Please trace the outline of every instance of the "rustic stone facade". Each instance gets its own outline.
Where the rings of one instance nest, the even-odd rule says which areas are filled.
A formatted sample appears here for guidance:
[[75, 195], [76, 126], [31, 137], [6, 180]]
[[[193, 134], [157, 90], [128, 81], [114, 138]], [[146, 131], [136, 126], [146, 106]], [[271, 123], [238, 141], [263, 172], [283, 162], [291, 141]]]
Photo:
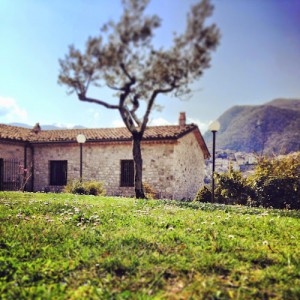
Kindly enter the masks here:
[[[204, 156], [192, 132], [182, 138], [178, 141], [153, 143], [146, 142], [142, 144], [143, 168], [143, 180], [158, 192], [160, 198], [183, 199], [192, 199], [195, 195], [199, 187], [203, 184]], [[130, 142], [120, 144], [118, 143], [99, 144], [95, 143], [87, 143], [83, 145], [83, 155], [82, 166], [83, 180], [93, 180], [103, 182], [108, 195], [127, 196], [134, 196], [134, 189], [131, 187], [120, 187], [121, 165], [121, 160], [128, 160], [132, 159], [132, 146]], [[78, 144], [57, 144], [55, 145], [36, 145], [34, 154], [35, 158], [34, 171], [35, 176], [34, 191], [43, 191], [43, 190], [56, 192], [61, 190], [62, 186], [49, 186], [50, 173], [49, 162], [53, 160], [66, 160], [68, 164], [68, 180], [79, 179], [80, 153]]]
[[0, 158], [5, 159], [15, 159], [23, 163], [24, 161], [24, 152], [25, 147], [23, 143], [1, 143], [0, 141]]
[[[208, 151], [197, 126], [182, 124], [178, 126], [168, 126], [151, 128], [141, 145], [143, 161], [143, 180], [157, 192], [159, 198], [178, 199], [193, 199], [197, 191], [204, 182], [204, 161], [209, 155]], [[27, 186], [28, 190], [58, 192], [63, 189], [63, 185], [51, 185], [50, 165], [58, 161], [66, 164], [67, 180], [80, 179], [80, 148], [75, 138], [78, 131], [66, 131], [40, 132], [36, 134], [27, 133], [25, 138], [18, 137], [15, 127], [13, 138], [7, 135], [1, 139], [1, 125], [0, 127], [0, 159], [7, 159], [14, 158], [19, 160], [21, 164], [30, 168], [32, 175], [32, 181]], [[114, 138], [106, 138], [107, 131], [103, 132], [99, 130], [86, 130], [87, 140], [82, 149], [82, 180], [93, 180], [103, 182], [108, 195], [123, 196], [134, 196], [134, 187], [121, 187], [121, 160], [132, 160], [132, 144], [130, 137], [124, 136], [127, 131], [117, 131], [113, 129], [110, 133]], [[19, 140], [14, 142], [17, 136]]]
[[0, 190], [7, 188], [14, 190], [20, 190], [24, 188], [25, 184], [30, 189], [32, 189], [32, 178], [31, 174], [32, 153], [29, 148], [27, 144], [22, 143], [18, 142], [11, 142], [1, 143], [0, 141]]

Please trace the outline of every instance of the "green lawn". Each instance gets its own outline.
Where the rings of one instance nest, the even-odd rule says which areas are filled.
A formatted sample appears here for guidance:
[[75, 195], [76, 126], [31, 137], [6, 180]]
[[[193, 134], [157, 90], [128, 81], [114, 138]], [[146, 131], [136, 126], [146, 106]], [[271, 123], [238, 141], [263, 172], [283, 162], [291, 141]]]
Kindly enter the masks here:
[[300, 299], [300, 212], [260, 209], [219, 205], [153, 200], [149, 201], [123, 198], [80, 196], [68, 194], [44, 194], [0, 192], [0, 299]]

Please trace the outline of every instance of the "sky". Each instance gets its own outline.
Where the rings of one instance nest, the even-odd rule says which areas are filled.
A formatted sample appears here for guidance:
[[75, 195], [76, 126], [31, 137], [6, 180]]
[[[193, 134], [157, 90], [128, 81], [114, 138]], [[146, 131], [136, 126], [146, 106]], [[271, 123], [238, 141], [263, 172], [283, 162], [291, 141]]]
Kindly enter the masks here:
[[[75, 94], [68, 95], [66, 87], [58, 85], [57, 80], [59, 72], [59, 59], [64, 57], [71, 43], [82, 50], [89, 36], [96, 36], [101, 26], [110, 19], [117, 20], [122, 12], [121, 0], [0, 0], [0, 123], [8, 123], [17, 122], [32, 125], [36, 123], [72, 128], [75, 124], [91, 128], [114, 127], [122, 126], [122, 121], [117, 111], [107, 109], [95, 104], [80, 102]], [[164, 107], [161, 112], [155, 111], [151, 113], [150, 125], [158, 125], [177, 124], [179, 112], [186, 112], [188, 123], [197, 123], [202, 133], [206, 131], [208, 124], [234, 105], [260, 105], [277, 98], [300, 99], [300, 0], [212, 0], [215, 10], [208, 23], [216, 23], [222, 34], [220, 45], [212, 55], [211, 68], [205, 70], [203, 76], [191, 86], [192, 92], [190, 99], [183, 101], [174, 97], [162, 96], [157, 98], [156, 103]], [[197, 0], [152, 0], [146, 12], [158, 14], [162, 19], [162, 26], [155, 32], [154, 44], [166, 47], [171, 44], [173, 32], [183, 33], [186, 22], [186, 15], [190, 6]], [[96, 93], [103, 99], [115, 101], [107, 89], [99, 88]]]

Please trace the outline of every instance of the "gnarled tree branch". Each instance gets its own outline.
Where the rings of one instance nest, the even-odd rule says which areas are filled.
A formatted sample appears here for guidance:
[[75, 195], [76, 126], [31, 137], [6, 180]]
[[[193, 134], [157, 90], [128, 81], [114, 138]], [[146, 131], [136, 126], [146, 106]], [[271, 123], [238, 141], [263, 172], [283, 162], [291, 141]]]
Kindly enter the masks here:
[[79, 93], [78, 96], [79, 100], [86, 102], [88, 102], [98, 104], [110, 109], [120, 109], [120, 106], [116, 105], [113, 105], [101, 100], [97, 99], [95, 99], [87, 97], [83, 94]]
[[146, 111], [144, 115], [143, 120], [140, 131], [143, 134], [146, 128], [149, 118], [149, 116], [153, 107], [154, 102], [158, 94], [164, 93], [168, 93], [172, 91], [176, 88], [177, 88], [177, 86], [174, 81], [173, 83], [169, 88], [161, 89], [157, 89], [152, 92], [150, 99], [148, 103]]
[[135, 83], [136, 81], [135, 77], [130, 75], [126, 68], [124, 63], [121, 63], [120, 66], [125, 75], [129, 78], [130, 81]]

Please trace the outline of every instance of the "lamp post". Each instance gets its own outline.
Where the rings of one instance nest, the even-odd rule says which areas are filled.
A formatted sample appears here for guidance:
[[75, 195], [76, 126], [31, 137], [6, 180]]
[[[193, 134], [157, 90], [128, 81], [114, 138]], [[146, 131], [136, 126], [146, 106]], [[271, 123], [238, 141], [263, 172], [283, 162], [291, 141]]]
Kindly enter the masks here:
[[86, 139], [85, 135], [81, 134], [77, 135], [76, 139], [80, 146], [80, 181], [82, 181], [82, 153], [83, 145], [86, 141]]
[[215, 199], [215, 183], [214, 179], [215, 167], [215, 155], [216, 137], [216, 132], [219, 131], [220, 127], [220, 123], [218, 121], [214, 121], [209, 125], [209, 129], [213, 134], [213, 153], [212, 170], [212, 203], [214, 203]]

